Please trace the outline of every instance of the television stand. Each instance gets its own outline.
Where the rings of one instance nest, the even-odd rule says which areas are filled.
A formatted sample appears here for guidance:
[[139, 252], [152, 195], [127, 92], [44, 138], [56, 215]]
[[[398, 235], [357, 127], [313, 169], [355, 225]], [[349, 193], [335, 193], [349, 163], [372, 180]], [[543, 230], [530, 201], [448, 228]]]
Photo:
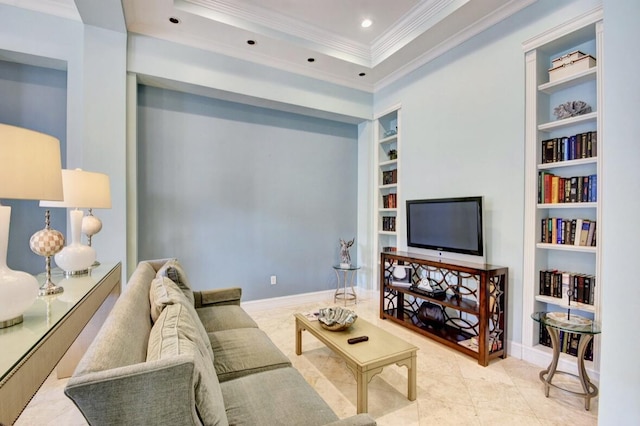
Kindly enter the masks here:
[[[506, 358], [508, 268], [484, 264], [477, 264], [405, 252], [382, 252], [380, 259], [380, 318], [388, 319], [474, 358], [483, 366], [487, 366], [490, 360], [497, 358]], [[393, 284], [393, 268], [397, 266], [409, 266], [411, 270], [411, 285], [417, 286], [425, 272], [430, 282], [446, 291], [444, 298], [430, 298], [422, 292], [416, 292], [409, 286], [398, 286]], [[421, 307], [425, 301], [432, 311], [440, 309], [439, 321], [425, 320], [424, 311]]]

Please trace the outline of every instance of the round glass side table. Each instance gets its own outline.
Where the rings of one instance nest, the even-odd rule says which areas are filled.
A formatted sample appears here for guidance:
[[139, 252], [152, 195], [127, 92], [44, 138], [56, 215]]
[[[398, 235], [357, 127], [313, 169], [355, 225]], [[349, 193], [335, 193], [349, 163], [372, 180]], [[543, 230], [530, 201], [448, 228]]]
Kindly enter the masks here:
[[334, 295], [334, 303], [339, 299], [343, 300], [346, 307], [347, 300], [352, 300], [357, 304], [357, 295], [353, 286], [357, 272], [361, 267], [354, 265], [347, 266], [339, 264], [337, 265], [332, 265], [337, 278], [337, 286]]
[[[566, 392], [583, 397], [585, 400], [585, 410], [590, 410], [590, 400], [598, 395], [598, 389], [589, 379], [584, 363], [584, 357], [588, 343], [591, 341], [594, 335], [601, 333], [600, 325], [591, 320], [578, 315], [573, 315], [562, 312], [536, 312], [531, 315], [533, 320], [545, 326], [550, 335], [553, 352], [553, 358], [548, 368], [540, 372], [539, 376], [541, 381], [545, 384], [545, 396], [549, 397], [549, 390], [551, 386]], [[567, 333], [573, 333], [578, 335], [578, 342], [577, 359], [578, 375], [558, 370], [557, 366], [560, 354], [560, 340], [559, 336], [561, 331]], [[583, 392], [577, 392], [552, 383], [553, 378], [556, 373], [570, 375], [578, 378], [580, 382]]]

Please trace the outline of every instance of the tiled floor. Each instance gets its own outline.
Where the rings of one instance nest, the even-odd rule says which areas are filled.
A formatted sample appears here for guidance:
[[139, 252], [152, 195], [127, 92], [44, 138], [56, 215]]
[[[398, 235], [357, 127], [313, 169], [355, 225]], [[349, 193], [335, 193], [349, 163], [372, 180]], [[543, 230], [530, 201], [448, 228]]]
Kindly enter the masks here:
[[[538, 377], [540, 368], [512, 357], [494, 361], [487, 367], [482, 367], [474, 360], [395, 324], [379, 319], [377, 299], [369, 297], [350, 307], [355, 310], [359, 316], [418, 346], [417, 401], [408, 401], [406, 397], [407, 388], [406, 367], [387, 366], [381, 374], [373, 378], [369, 385], [369, 412], [380, 425], [510, 425], [597, 425], [598, 399], [591, 400], [591, 411], [584, 411], [583, 399], [552, 389], [549, 398], [544, 397], [543, 386]], [[308, 333], [303, 333], [303, 352], [300, 357], [295, 354], [293, 313], [298, 312], [310, 312], [332, 304], [332, 300], [322, 300], [315, 303], [265, 310], [260, 308], [261, 304], [246, 304], [245, 308], [339, 416], [343, 418], [355, 414], [356, 394], [355, 380], [343, 361]], [[57, 380], [52, 374], [15, 425], [85, 425], [84, 419], [62, 392], [67, 380]]]

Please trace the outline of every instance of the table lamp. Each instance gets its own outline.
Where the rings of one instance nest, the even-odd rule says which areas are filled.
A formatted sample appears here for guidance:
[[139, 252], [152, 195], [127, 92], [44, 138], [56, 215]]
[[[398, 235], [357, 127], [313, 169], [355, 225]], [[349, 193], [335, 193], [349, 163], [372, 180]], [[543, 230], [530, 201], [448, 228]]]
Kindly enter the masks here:
[[81, 230], [84, 213], [79, 209], [102, 205], [102, 195], [96, 193], [95, 189], [102, 187], [101, 181], [108, 178], [105, 174], [84, 171], [80, 169], [68, 170], [64, 169], [62, 174], [64, 198], [62, 202], [41, 200], [40, 207], [57, 207], [72, 208], [69, 213], [70, 217], [71, 237], [71, 243], [66, 246], [54, 256], [56, 264], [63, 270], [66, 277], [88, 274], [89, 269], [96, 259], [96, 254], [93, 248], [81, 243]]
[[[102, 223], [100, 219], [93, 215], [93, 208], [104, 209], [111, 209], [110, 183], [108, 175], [101, 175], [101, 179], [96, 179], [94, 191], [96, 196], [95, 201], [96, 203], [93, 207], [89, 208], [89, 214], [82, 219], [82, 232], [87, 236], [88, 246], [92, 247], [92, 237], [102, 229]], [[91, 267], [95, 267], [101, 265], [96, 259]]]
[[[59, 141], [54, 137], [30, 130], [4, 124], [0, 124], [0, 198], [36, 200], [59, 200], [63, 199], [60, 147]], [[11, 270], [7, 265], [7, 256], [11, 207], [0, 205], [0, 328], [5, 328], [22, 322], [24, 312], [31, 306], [38, 296], [38, 283], [35, 277], [25, 272]]]
[[50, 224], [50, 213], [47, 208], [45, 215], [45, 228], [32, 235], [29, 244], [32, 251], [41, 256], [45, 257], [45, 281], [39, 289], [39, 296], [49, 296], [63, 292], [63, 287], [55, 284], [51, 278], [51, 257], [63, 249], [65, 241], [63, 235], [57, 230], [51, 229]]

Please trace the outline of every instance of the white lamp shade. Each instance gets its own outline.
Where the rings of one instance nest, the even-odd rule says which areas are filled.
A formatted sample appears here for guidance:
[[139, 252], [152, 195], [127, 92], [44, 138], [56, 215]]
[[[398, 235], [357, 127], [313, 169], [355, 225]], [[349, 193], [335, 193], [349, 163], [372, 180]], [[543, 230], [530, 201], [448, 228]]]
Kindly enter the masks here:
[[107, 174], [86, 171], [79, 169], [70, 170], [64, 169], [62, 173], [63, 188], [64, 196], [63, 201], [48, 201], [44, 200], [40, 202], [40, 207], [57, 207], [80, 208], [111, 208], [111, 202], [109, 178]]
[[[59, 141], [54, 137], [30, 130], [0, 123], [0, 198], [16, 199], [63, 200], [60, 148]], [[11, 270], [6, 263], [8, 244], [11, 207], [0, 205], [0, 328], [10, 326], [22, 321], [22, 314], [33, 304], [38, 294], [38, 282], [33, 276], [24, 272]]]
[[0, 123], [0, 198], [11, 199], [52, 200], [63, 200], [60, 147], [59, 141], [54, 137], [34, 131]]

